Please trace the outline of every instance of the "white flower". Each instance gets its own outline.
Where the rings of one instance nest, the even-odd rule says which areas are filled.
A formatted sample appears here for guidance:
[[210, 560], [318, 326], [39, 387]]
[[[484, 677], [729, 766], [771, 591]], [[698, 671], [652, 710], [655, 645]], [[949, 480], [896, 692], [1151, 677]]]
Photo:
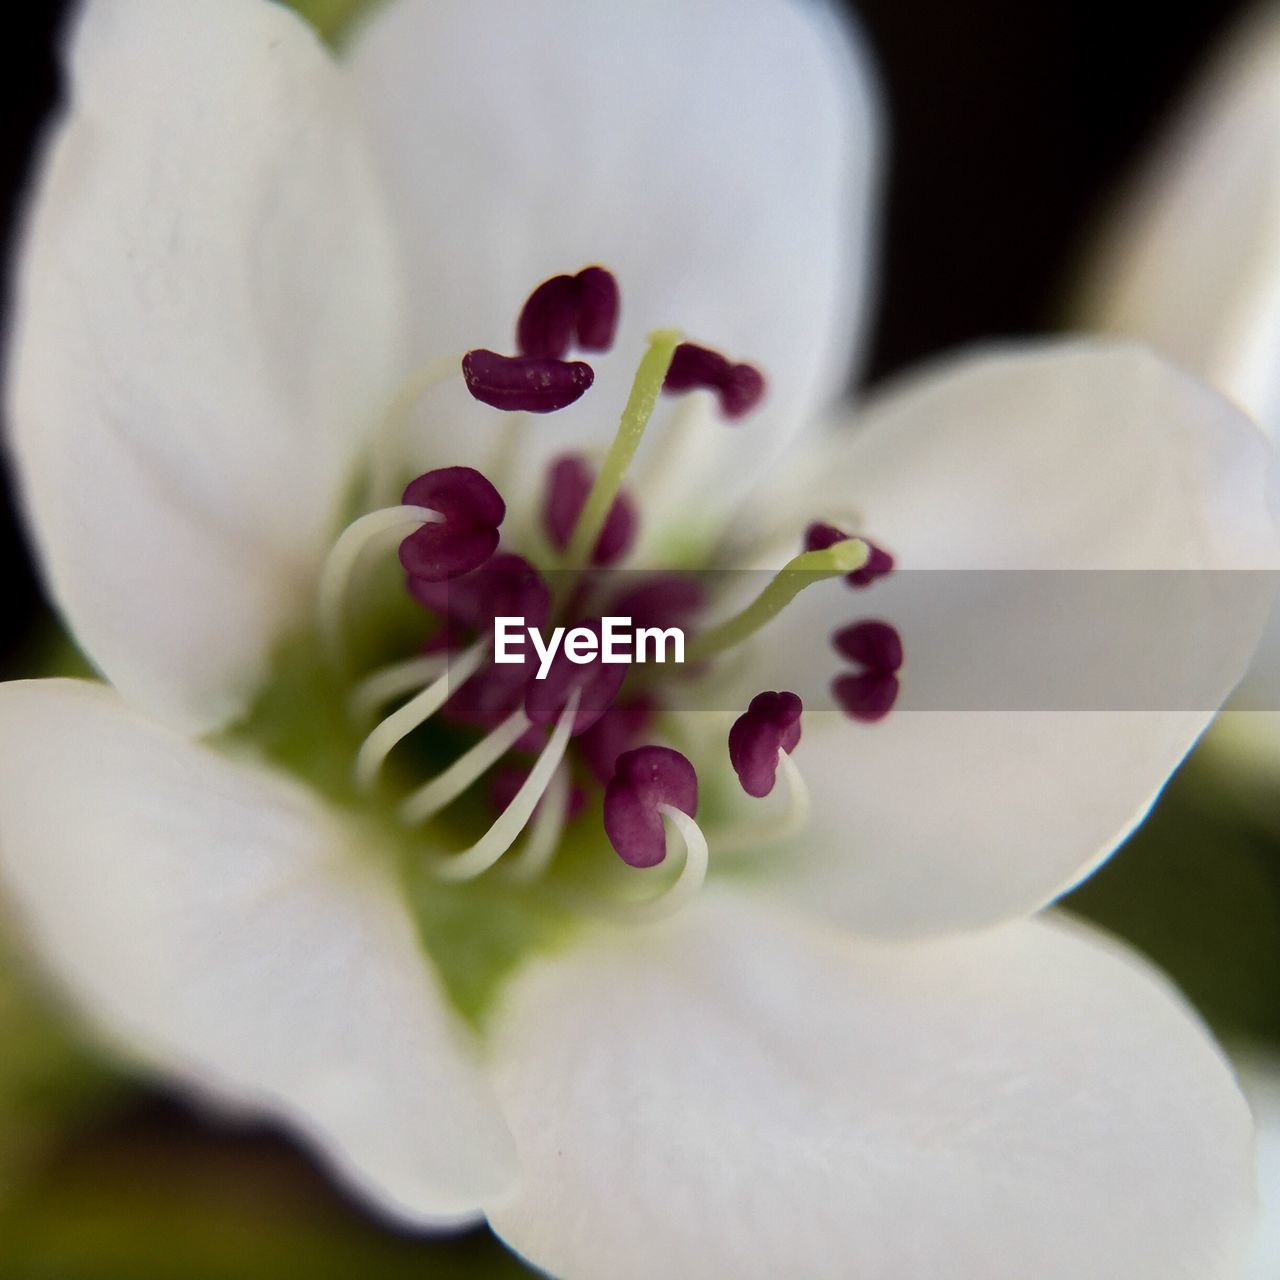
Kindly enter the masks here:
[[[1202, 706], [1075, 710], [909, 709], [912, 673], [970, 661], [1038, 616], [1025, 573], [941, 574], [932, 619], [904, 586], [911, 570], [1248, 570], [1273, 563], [1262, 438], [1228, 403], [1137, 347], [1060, 343], [973, 355], [899, 387], [850, 433], [806, 427], [835, 395], [861, 313], [877, 122], [860, 55], [821, 8], [776, 0], [516, 3], [395, 0], [335, 67], [297, 20], [261, 0], [96, 0], [75, 28], [69, 107], [46, 156], [20, 267], [10, 393], [13, 447], [37, 548], [62, 613], [109, 683], [38, 681], [0, 686], [0, 872], [41, 957], [101, 1032], [136, 1061], [192, 1088], [282, 1118], [367, 1199], [413, 1225], [489, 1220], [510, 1246], [558, 1276], [1124, 1277], [1236, 1276], [1247, 1242], [1252, 1183], [1250, 1118], [1221, 1055], [1177, 996], [1135, 956], [1078, 925], [1030, 915], [1088, 872], [1138, 820], [1248, 658], [1250, 620], [1211, 611], [1224, 573], [1191, 574], [1210, 595], [1164, 639], [1137, 627], [1163, 679], [1197, 667]], [[815, 796], [812, 834], [759, 853], [751, 878], [721, 870], [713, 826], [708, 886], [679, 916], [645, 928], [596, 923], [557, 911], [550, 889], [579, 883], [564, 861], [617, 866], [589, 811], [544, 883], [437, 881], [443, 837], [403, 831], [386, 801], [357, 795], [338, 678], [305, 662], [319, 571], [350, 479], [411, 366], [479, 344], [500, 345], [532, 283], [593, 260], [615, 269], [626, 292], [618, 352], [638, 356], [646, 327], [671, 322], [767, 369], [773, 394], [761, 413], [729, 429], [700, 400], [675, 471], [640, 498], [657, 546], [700, 549], [734, 506], [752, 534], [855, 514], [905, 570], [874, 586], [874, 610], [904, 609], [904, 707], [873, 728], [818, 709], [796, 754]], [[837, 583], [806, 593], [760, 640], [772, 670], [832, 673], [828, 633], [862, 605]], [[598, 445], [623, 396], [614, 353], [589, 397], [533, 427], [504, 531], [529, 532], [519, 484], [566, 443]], [[421, 412], [420, 466], [491, 459], [495, 415], [444, 389]], [[724, 740], [697, 766], [714, 793]]]
[[[1231, 395], [1275, 439], [1280, 430], [1280, 153], [1280, 8], [1262, 0], [1233, 31], [1145, 169], [1106, 234], [1088, 276], [1081, 312], [1089, 326], [1144, 339]], [[1280, 768], [1280, 613], [1272, 619], [1254, 665], [1228, 714], [1220, 718], [1208, 740], [1217, 750], [1206, 757], [1227, 766], [1224, 776], [1268, 797]]]

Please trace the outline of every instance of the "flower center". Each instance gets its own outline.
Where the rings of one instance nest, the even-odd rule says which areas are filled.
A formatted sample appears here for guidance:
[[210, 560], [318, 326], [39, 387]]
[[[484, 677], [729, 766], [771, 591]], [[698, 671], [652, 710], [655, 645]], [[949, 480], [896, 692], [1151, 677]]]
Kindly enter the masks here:
[[[489, 477], [470, 467], [448, 466], [421, 474], [405, 487], [400, 503], [360, 515], [342, 532], [329, 556], [318, 592], [317, 654], [290, 654], [285, 689], [306, 671], [309, 697], [326, 707], [325, 724], [274, 742], [272, 697], [265, 699], [247, 732], [377, 828], [377, 846], [397, 849], [429, 949], [456, 954], [465, 919], [472, 951], [484, 939], [498, 954], [444, 973], [461, 1008], [474, 1014], [495, 978], [535, 933], [585, 914], [637, 922], [661, 918], [689, 902], [718, 858], [794, 834], [807, 820], [808, 796], [792, 755], [801, 739], [802, 702], [794, 693], [766, 691], [751, 699], [712, 749], [673, 712], [673, 691], [710, 678], [722, 661], [764, 629], [809, 585], [839, 576], [862, 588], [894, 568], [889, 553], [826, 522], [810, 523], [798, 554], [735, 611], [716, 606], [716, 573], [625, 568], [644, 515], [643, 495], [625, 487], [631, 465], [661, 396], [710, 392], [728, 429], [763, 400], [766, 384], [759, 371], [665, 329], [651, 334], [611, 443], [601, 459], [569, 453], [551, 463], [532, 528], [505, 532], [507, 506]], [[620, 293], [610, 272], [591, 267], [546, 281], [533, 291], [516, 324], [517, 355], [472, 350], [451, 368], [437, 363], [398, 400], [375, 444], [369, 479], [376, 490], [397, 470], [395, 425], [425, 388], [459, 370], [474, 399], [516, 416], [558, 411], [591, 389], [595, 372], [571, 352], [608, 350], [616, 331]], [[855, 720], [886, 716], [897, 697], [902, 646], [890, 624], [876, 620], [846, 627], [835, 635], [833, 698]], [[762, 801], [784, 783], [762, 820], [729, 821], [724, 765], [730, 765], [746, 795]], [[619, 623], [629, 647], [619, 656]]]

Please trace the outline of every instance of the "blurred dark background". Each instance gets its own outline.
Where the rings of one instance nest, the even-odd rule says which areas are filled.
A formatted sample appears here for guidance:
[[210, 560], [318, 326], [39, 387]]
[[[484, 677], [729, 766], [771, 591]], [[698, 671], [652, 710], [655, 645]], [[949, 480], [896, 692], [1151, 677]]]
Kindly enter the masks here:
[[[872, 374], [875, 379], [936, 351], [983, 337], [1050, 330], [1092, 228], [1195, 71], [1243, 5], [1222, 0], [1182, 0], [1177, 4], [1090, 0], [862, 0], [856, 7], [880, 63], [891, 116], [891, 172]], [[61, 1139], [8, 1211], [0, 1203], [0, 1273], [17, 1277], [172, 1276], [513, 1275], [521, 1270], [481, 1236], [433, 1247], [393, 1238], [344, 1208], [307, 1165], [268, 1135], [233, 1136], [206, 1129], [170, 1103], [132, 1096], [127, 1105]], [[1137, 839], [1074, 900], [1078, 907], [1128, 936], [1166, 965], [1221, 1033], [1280, 1039], [1280, 889], [1275, 836], [1246, 820], [1224, 822], [1194, 784], [1179, 782]], [[0, 21], [0, 235], [9, 252], [34, 141], [58, 93], [55, 42], [68, 5], [52, 0], [11, 0]], [[0, 640], [0, 677], [21, 673], [44, 616], [10, 500], [0, 502], [0, 577], [6, 604]], [[35, 1115], [91, 1113], [118, 1089], [61, 1052], [54, 1037], [31, 1072]], [[137, 1240], [151, 1235], [158, 1247], [139, 1252]]]

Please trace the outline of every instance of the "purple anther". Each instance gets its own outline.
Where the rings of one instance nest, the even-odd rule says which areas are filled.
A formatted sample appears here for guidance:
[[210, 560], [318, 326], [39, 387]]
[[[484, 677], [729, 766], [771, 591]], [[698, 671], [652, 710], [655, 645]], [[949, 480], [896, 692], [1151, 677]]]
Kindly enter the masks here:
[[873, 723], [884, 718], [895, 704], [901, 686], [896, 675], [873, 671], [867, 671], [860, 674], [848, 674], [836, 677], [832, 685], [833, 694], [844, 710], [850, 717], [863, 722]]
[[597, 636], [596, 657], [584, 662], [576, 662], [568, 655], [569, 638], [556, 653], [544, 678], [530, 680], [525, 697], [525, 712], [535, 724], [549, 725], [559, 718], [575, 690], [581, 693], [572, 728], [573, 736], [580, 734], [597, 722], [613, 702], [627, 674], [627, 666], [621, 663], [604, 663], [600, 657], [600, 624], [597, 619], [579, 625], [593, 632]]
[[482, 348], [467, 352], [462, 361], [462, 369], [468, 390], [474, 398], [497, 409], [544, 414], [559, 410], [577, 401], [592, 385], [595, 372], [584, 362], [525, 356], [507, 357]]
[[509, 552], [494, 554], [480, 569], [446, 582], [435, 582], [412, 578], [408, 581], [408, 590], [421, 604], [441, 615], [452, 638], [462, 627], [477, 632], [492, 632], [495, 619], [500, 616], [521, 618], [525, 626], [543, 627], [550, 617], [551, 591], [542, 576], [524, 558]]
[[900, 635], [891, 624], [878, 620], [866, 620], [841, 629], [831, 641], [838, 652], [864, 669], [860, 673], [837, 676], [831, 688], [836, 699], [850, 717], [867, 722], [875, 722], [885, 717], [895, 704], [900, 688], [897, 674], [903, 663], [903, 647]]
[[517, 323], [517, 346], [522, 356], [563, 360], [576, 339], [577, 346], [586, 351], [607, 351], [613, 344], [620, 311], [620, 296], [617, 283], [610, 271], [593, 265], [573, 276], [561, 275], [550, 278], [536, 288], [525, 303]]
[[890, 674], [899, 670], [903, 662], [903, 647], [899, 633], [890, 623], [879, 620], [864, 620], [841, 629], [832, 638], [833, 647], [846, 658], [871, 670]]
[[518, 351], [525, 357], [562, 360], [569, 351], [577, 324], [578, 308], [578, 285], [574, 276], [558, 275], [545, 281], [534, 290], [525, 303], [518, 318], [516, 334]]
[[444, 520], [425, 524], [400, 542], [399, 559], [410, 577], [439, 582], [475, 570], [492, 556], [499, 542], [498, 529], [505, 516], [505, 504], [493, 485], [479, 471], [458, 465], [429, 472], [412, 481], [404, 491], [403, 504], [425, 507], [439, 513]]
[[578, 748], [582, 759], [603, 786], [613, 777], [618, 757], [633, 746], [652, 721], [655, 711], [654, 703], [643, 695], [622, 703], [614, 703], [579, 739]]
[[878, 578], [887, 575], [894, 569], [895, 563], [893, 556], [861, 535], [850, 535], [831, 525], [815, 522], [808, 526], [805, 536], [805, 551], [821, 550], [854, 536], [859, 536], [867, 545], [869, 552], [868, 560], [862, 567], [845, 575], [845, 581], [854, 587], [866, 587]]
[[647, 577], [615, 598], [606, 612], [611, 615], [631, 618], [634, 627], [685, 628], [689, 622], [705, 605], [705, 593], [701, 584], [692, 575], [671, 573]]
[[[585, 459], [577, 455], [566, 455], [553, 462], [549, 471], [543, 506], [543, 525], [550, 540], [557, 549], [566, 550], [594, 481], [594, 473]], [[636, 532], [637, 518], [634, 506], [625, 493], [619, 492], [611, 507], [592, 554], [592, 564], [603, 566], [615, 562], [629, 550]]]
[[666, 850], [666, 834], [658, 805], [668, 805], [692, 817], [696, 816], [698, 797], [697, 775], [690, 761], [677, 751], [662, 746], [646, 746], [625, 753], [618, 758], [615, 774], [605, 788], [603, 807], [604, 829], [614, 849], [628, 865], [638, 868], [652, 867], [664, 861]]
[[757, 798], [769, 795], [775, 784], [779, 752], [791, 753], [800, 740], [802, 701], [794, 692], [761, 692], [753, 698], [747, 710], [732, 726], [728, 738], [730, 761], [746, 794]]
[[723, 413], [730, 419], [742, 418], [759, 403], [766, 391], [766, 382], [762, 374], [750, 364], [734, 364], [718, 352], [690, 343], [682, 343], [677, 347], [662, 389], [670, 393], [679, 393], [697, 389], [708, 389], [717, 393]]
[[850, 539], [853, 535], [845, 532], [835, 526], [820, 522], [813, 522], [806, 529], [804, 537], [805, 551], [815, 551], [824, 550], [837, 543]]
[[593, 352], [607, 352], [613, 345], [620, 313], [620, 292], [616, 279], [611, 272], [601, 266], [591, 266], [578, 273], [579, 300], [577, 333], [579, 348]]
[[[531, 772], [531, 767], [513, 763], [501, 766], [494, 775], [489, 788], [489, 797], [494, 810], [499, 813], [506, 810]], [[566, 802], [565, 820], [571, 820], [579, 815], [586, 803], [585, 793], [577, 784], [571, 784]], [[534, 809], [535, 816], [540, 810], [545, 799], [545, 794]]]
[[766, 383], [763, 374], [751, 364], [739, 363], [731, 366], [719, 387], [721, 406], [727, 417], [735, 420], [746, 415], [763, 399], [766, 389]]

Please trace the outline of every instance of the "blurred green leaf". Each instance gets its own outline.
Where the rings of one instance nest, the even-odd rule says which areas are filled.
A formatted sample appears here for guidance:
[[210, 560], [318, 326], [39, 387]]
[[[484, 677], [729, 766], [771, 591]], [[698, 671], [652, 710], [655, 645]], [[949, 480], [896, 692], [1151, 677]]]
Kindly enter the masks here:
[[288, 4], [306, 18], [330, 44], [338, 43], [350, 23], [364, 10], [371, 8], [382, 0], [285, 0]]
[[1212, 774], [1194, 757], [1174, 779], [1150, 817], [1119, 852], [1066, 900], [1066, 906], [1137, 946], [1170, 975], [1222, 1038], [1280, 1043], [1280, 843], [1274, 833], [1252, 821], [1214, 785]]
[[0, 1199], [19, 1183], [31, 1165], [70, 1128], [119, 1105], [128, 1093], [126, 1084], [86, 1048], [59, 1013], [47, 1003], [16, 962], [0, 930], [0, 1090]]
[[378, 1226], [339, 1199], [305, 1160], [269, 1138], [219, 1135], [178, 1116], [161, 1114], [160, 1119], [140, 1117], [69, 1146], [0, 1218], [0, 1274], [7, 1280], [318, 1280], [514, 1280], [533, 1275], [485, 1231], [441, 1240], [411, 1237]]

